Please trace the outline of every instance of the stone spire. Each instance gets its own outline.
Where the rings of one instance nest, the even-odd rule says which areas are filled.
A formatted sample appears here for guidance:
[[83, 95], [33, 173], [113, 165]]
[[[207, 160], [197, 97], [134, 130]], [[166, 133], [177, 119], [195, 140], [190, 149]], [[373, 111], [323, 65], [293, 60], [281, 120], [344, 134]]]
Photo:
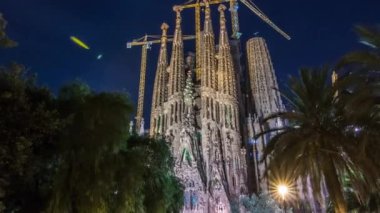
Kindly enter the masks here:
[[168, 95], [169, 97], [183, 92], [184, 85], [185, 81], [184, 62], [183, 38], [182, 36], [181, 21], [182, 20], [181, 15], [182, 8], [178, 6], [174, 6], [173, 10], [176, 12], [176, 25], [173, 42], [171, 59], [170, 63], [168, 91]]
[[190, 69], [187, 74], [186, 82], [184, 90], [184, 98], [185, 110], [185, 114], [189, 114], [193, 112], [193, 106], [195, 97], [194, 92], [194, 84], [192, 80], [192, 73]]
[[183, 94], [185, 83], [185, 74], [184, 57], [183, 40], [181, 26], [181, 14], [182, 8], [178, 6], [174, 6], [173, 9], [176, 13], [176, 28], [175, 28], [170, 65], [168, 71], [169, 71], [168, 92], [168, 100], [166, 103], [166, 108], [169, 112], [167, 119], [167, 127], [166, 131], [170, 130], [166, 133], [173, 135], [175, 138], [175, 131], [171, 128], [176, 128], [181, 124], [183, 116], [184, 109], [183, 98]]
[[230, 46], [226, 27], [226, 23], [225, 12], [226, 8], [224, 5], [220, 5], [218, 9], [220, 13], [220, 27], [219, 46], [219, 50], [217, 58], [218, 58], [218, 90], [219, 92], [227, 95], [232, 96], [236, 99], [237, 94], [236, 85], [236, 74], [234, 70], [233, 62], [231, 54]]
[[225, 12], [226, 8], [224, 5], [220, 5], [218, 9], [220, 13], [220, 26], [219, 47], [217, 59], [218, 59], [218, 67], [217, 71], [218, 77], [218, 90], [217, 99], [218, 107], [217, 112], [220, 119], [219, 123], [221, 131], [221, 136], [222, 145], [221, 149], [224, 160], [223, 165], [226, 183], [225, 187], [228, 191], [230, 196], [234, 197], [239, 195], [241, 190], [240, 186], [245, 185], [246, 169], [245, 156], [241, 155], [246, 151], [241, 149], [241, 138], [239, 124], [239, 111], [236, 80], [237, 75], [234, 69], [233, 63], [226, 25]]
[[167, 80], [167, 73], [166, 73], [168, 65], [167, 58], [167, 31], [169, 27], [165, 22], [161, 26], [162, 33], [161, 40], [161, 44], [160, 51], [158, 59], [156, 74], [154, 83], [154, 87], [152, 101], [151, 118], [151, 122], [150, 135], [153, 136], [162, 133], [162, 129], [164, 125], [163, 113], [162, 109], [163, 105], [167, 98], [167, 86], [166, 88]]
[[[283, 110], [285, 109], [282, 103], [274, 70], [268, 49], [265, 40], [259, 37], [248, 39], [247, 46], [247, 54], [249, 81], [251, 89], [255, 111], [255, 119], [253, 122], [254, 137], [270, 128], [277, 128], [283, 126], [283, 121], [280, 119], [272, 119], [263, 124], [261, 119]], [[270, 133], [260, 137], [255, 140], [253, 156], [255, 160], [254, 165], [256, 176], [256, 183], [258, 191], [268, 191], [268, 181], [265, 177], [266, 166], [270, 158], [259, 161], [266, 145], [271, 137], [273, 137], [274, 133]]]
[[226, 25], [225, 12], [226, 8], [224, 5], [220, 5], [218, 9], [220, 13], [220, 29], [218, 58], [218, 67], [217, 71], [218, 75], [218, 90], [220, 103], [225, 106], [221, 106], [220, 115], [223, 126], [227, 128], [233, 129], [239, 132], [238, 112], [237, 93], [236, 74], [234, 69], [230, 46], [227, 32]]
[[283, 110], [283, 106], [278, 88], [277, 80], [275, 74], [270, 55], [268, 50], [267, 45], [264, 39], [259, 37], [248, 39], [247, 46], [248, 70], [249, 75], [252, 94], [254, 101], [256, 112], [260, 118], [269, 116], [271, 114], [276, 113]]
[[201, 53], [202, 57], [202, 72], [201, 85], [205, 88], [216, 90], [217, 88], [216, 66], [215, 49], [215, 36], [213, 31], [209, 1], [210, 0], [204, 0], [205, 6], [205, 15], [204, 28], [202, 36], [202, 44], [203, 44]]
[[217, 81], [216, 65], [215, 42], [215, 36], [213, 30], [209, 0], [204, 0], [205, 6], [205, 11], [204, 30], [202, 36], [202, 44], [201, 54], [202, 58], [201, 65], [202, 72], [201, 81], [201, 106], [202, 125], [205, 126], [210, 122], [216, 121], [216, 104], [215, 97], [216, 99]]

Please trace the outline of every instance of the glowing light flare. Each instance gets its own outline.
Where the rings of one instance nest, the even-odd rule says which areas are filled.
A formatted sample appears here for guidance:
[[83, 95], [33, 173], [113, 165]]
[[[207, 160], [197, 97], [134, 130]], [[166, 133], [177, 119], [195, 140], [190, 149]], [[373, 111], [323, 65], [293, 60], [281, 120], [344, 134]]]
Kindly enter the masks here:
[[269, 192], [271, 197], [281, 203], [285, 201], [288, 203], [290, 202], [291, 203], [297, 199], [297, 193], [296, 184], [294, 180], [285, 176], [276, 175], [272, 173], [270, 177], [269, 178]]
[[89, 50], [90, 48], [90, 47], [78, 38], [74, 36], [71, 36], [70, 38], [72, 42], [73, 42], [78, 45], [78, 46], [83, 48], [84, 49]]
[[285, 197], [289, 191], [288, 187], [286, 185], [282, 185], [282, 184], [278, 186], [278, 192], [281, 196], [284, 201], [285, 199]]

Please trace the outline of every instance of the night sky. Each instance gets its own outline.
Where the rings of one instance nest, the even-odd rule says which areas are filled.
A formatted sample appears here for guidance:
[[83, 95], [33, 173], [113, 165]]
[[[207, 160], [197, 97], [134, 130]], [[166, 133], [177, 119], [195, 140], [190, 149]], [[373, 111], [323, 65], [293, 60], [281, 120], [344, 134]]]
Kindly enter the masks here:
[[[136, 103], [137, 97], [141, 48], [126, 49], [125, 43], [146, 34], [160, 34], [160, 24], [165, 21], [171, 26], [169, 30], [172, 35], [174, 26], [174, 14], [172, 10], [172, 5], [185, 2], [180, 0], [23, 0], [0, 0], [0, 11], [8, 21], [8, 35], [19, 43], [19, 47], [12, 49], [0, 50], [0, 65], [13, 61], [24, 64], [31, 73], [37, 73], [39, 84], [49, 86], [55, 93], [64, 84], [76, 79], [84, 81], [97, 91], [126, 91], [131, 97]], [[292, 36], [292, 40], [288, 41], [279, 35], [247, 9], [244, 5], [240, 5], [239, 14], [243, 43], [257, 32], [266, 39], [269, 47], [280, 85], [285, 84], [288, 74], [296, 74], [299, 68], [305, 66], [317, 66], [329, 63], [333, 63], [342, 55], [351, 50], [365, 47], [358, 43], [352, 27], [356, 24], [378, 24], [380, 19], [380, 0], [375, 0], [255, 0], [254, 2], [279, 26], [285, 31]], [[144, 115], [147, 119], [150, 112], [150, 106], [154, 75], [159, 45], [155, 45], [149, 53], [145, 109]], [[183, 16], [183, 28], [184, 34], [194, 34], [193, 11], [184, 11]], [[90, 50], [81, 49], [70, 41], [70, 36], [76, 36], [90, 46]], [[214, 18], [215, 33], [219, 30], [216, 7], [212, 7]], [[185, 42], [186, 51], [190, 51], [195, 47], [193, 42]], [[96, 60], [97, 54], [104, 54], [101, 60]]]

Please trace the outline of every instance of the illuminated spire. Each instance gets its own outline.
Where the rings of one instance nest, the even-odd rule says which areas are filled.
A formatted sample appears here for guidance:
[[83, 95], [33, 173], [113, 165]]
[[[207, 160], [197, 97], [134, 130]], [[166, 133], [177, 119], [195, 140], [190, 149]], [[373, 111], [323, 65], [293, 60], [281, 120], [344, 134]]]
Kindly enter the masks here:
[[168, 95], [169, 97], [176, 94], [183, 92], [185, 78], [184, 65], [184, 57], [183, 42], [181, 26], [181, 14], [182, 8], [178, 6], [176, 6], [172, 9], [176, 12], [176, 26], [174, 36], [170, 66], [169, 74]]
[[272, 114], [283, 110], [283, 106], [278, 88], [277, 80], [275, 74], [268, 48], [264, 39], [259, 37], [248, 39], [247, 46], [248, 70], [249, 75], [252, 94], [254, 101], [256, 112], [259, 117], [266, 117]]
[[226, 8], [224, 5], [220, 5], [218, 9], [220, 13], [220, 27], [219, 46], [219, 50], [217, 58], [218, 58], [218, 90], [220, 93], [232, 96], [236, 99], [237, 94], [236, 89], [236, 75], [233, 64], [229, 42], [226, 26], [226, 22], [225, 13]]
[[181, 14], [182, 8], [178, 6], [174, 6], [173, 10], [176, 12], [176, 25], [173, 42], [171, 59], [169, 69], [168, 94], [168, 100], [167, 105], [169, 110], [168, 119], [168, 129], [174, 128], [182, 122], [184, 106], [183, 101], [183, 94], [185, 83], [185, 77], [184, 54], [182, 33], [181, 26]]
[[162, 105], [166, 99], [165, 96], [166, 74], [166, 70], [168, 65], [167, 62], [167, 31], [169, 27], [166, 23], [163, 23], [161, 27], [162, 30], [161, 45], [158, 61], [156, 75], [154, 84], [153, 99], [152, 103], [154, 109]]
[[202, 75], [201, 82], [202, 86], [215, 90], [217, 89], [217, 79], [216, 70], [215, 47], [215, 41], [211, 18], [211, 13], [209, 4], [208, 0], [204, 0], [205, 6], [205, 14], [204, 29], [202, 37], [202, 42], [203, 44], [201, 53], [202, 57]]
[[166, 74], [168, 64], [167, 59], [167, 31], [169, 27], [165, 22], [161, 26], [162, 33], [161, 40], [161, 46], [157, 66], [156, 74], [154, 83], [154, 87], [152, 100], [151, 119], [151, 124], [150, 135], [152, 136], [160, 132], [161, 127], [163, 126], [162, 111], [161, 107], [162, 107], [167, 98], [167, 86], [166, 88], [167, 80], [167, 72]]

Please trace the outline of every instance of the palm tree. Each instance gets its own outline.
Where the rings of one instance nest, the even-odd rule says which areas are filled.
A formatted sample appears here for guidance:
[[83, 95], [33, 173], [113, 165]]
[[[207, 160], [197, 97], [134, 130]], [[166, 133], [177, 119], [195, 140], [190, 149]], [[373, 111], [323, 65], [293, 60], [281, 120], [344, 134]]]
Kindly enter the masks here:
[[356, 71], [380, 71], [380, 26], [356, 26], [355, 30], [359, 38], [359, 42], [371, 48], [367, 49], [356, 51], [349, 53], [342, 57], [338, 64], [337, 63], [336, 69], [349, 69], [349, 71], [355, 70]]
[[[343, 77], [354, 73], [369, 85], [376, 104], [379, 106], [380, 102], [380, 48], [380, 25], [375, 26], [356, 26], [355, 30], [359, 38], [359, 42], [367, 46], [369, 48], [349, 53], [342, 57], [335, 68]], [[367, 135], [366, 145], [367, 149], [366, 155], [379, 167], [380, 165], [380, 158], [378, 154], [380, 148], [375, 138], [379, 135]], [[380, 195], [378, 192], [374, 192], [369, 195], [367, 200], [361, 200], [353, 202], [355, 204], [364, 208], [374, 209], [375, 208], [380, 208], [380, 204], [376, 201]], [[347, 190], [348, 197], [356, 198], [356, 196], [352, 196], [352, 190]], [[380, 119], [374, 119], [373, 122], [378, 122]], [[347, 189], [350, 189], [349, 182]]]
[[[378, 134], [374, 129], [379, 128], [377, 117], [373, 115], [374, 108], [368, 90], [360, 81], [356, 82], [353, 75], [332, 85], [329, 82], [329, 71], [327, 67], [315, 69], [300, 69], [300, 79], [291, 76], [289, 83], [289, 93], [283, 94], [291, 107], [291, 111], [278, 113], [266, 118], [264, 122], [271, 119], [282, 119], [287, 124], [282, 127], [267, 130], [275, 134], [268, 143], [264, 151], [263, 159], [270, 158], [267, 174], [275, 173], [277, 168], [285, 169], [294, 180], [305, 180], [309, 177], [315, 198], [320, 198], [321, 186], [325, 185], [336, 212], [341, 213], [347, 212], [347, 206], [343, 191], [343, 177], [349, 177], [352, 185], [356, 190], [359, 196], [365, 197], [366, 193], [377, 186], [376, 180], [379, 176], [379, 168], [366, 155], [369, 140], [368, 136]], [[346, 92], [350, 88], [355, 88], [355, 93]], [[379, 143], [378, 139], [374, 140], [370, 141]], [[306, 181], [302, 181], [306, 186]]]

